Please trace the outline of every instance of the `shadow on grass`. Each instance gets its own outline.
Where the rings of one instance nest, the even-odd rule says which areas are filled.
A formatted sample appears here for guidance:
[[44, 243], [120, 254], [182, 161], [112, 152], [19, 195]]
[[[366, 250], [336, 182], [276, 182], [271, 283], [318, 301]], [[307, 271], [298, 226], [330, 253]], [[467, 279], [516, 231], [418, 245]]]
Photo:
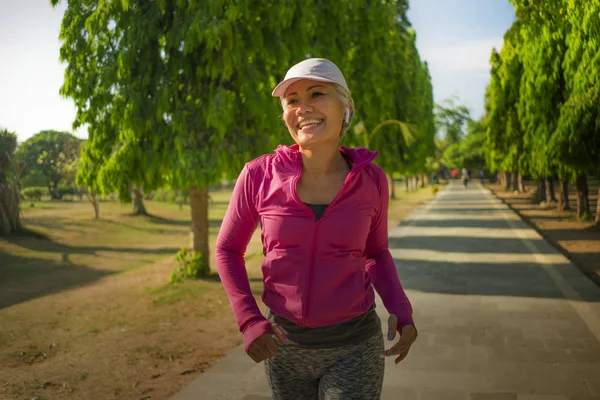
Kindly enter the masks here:
[[[182, 220], [170, 219], [159, 216], [154, 215], [150, 215], [148, 218], [150, 222], [157, 224], [162, 224], [176, 226], [180, 226], [191, 227], [191, 220]], [[209, 227], [220, 227], [222, 223], [222, 219], [209, 219]]]
[[[81, 224], [77, 221], [66, 218], [61, 218], [55, 217], [49, 218], [45, 218], [38, 216], [33, 217], [29, 216], [29, 217], [23, 219], [23, 223], [27, 225], [31, 225], [51, 230], [57, 230], [67, 232], [74, 234], [84, 234], [85, 230], [83, 229]], [[29, 231], [25, 231], [24, 235], [27, 235]]]
[[66, 256], [61, 262], [33, 257], [25, 257], [8, 254], [0, 250], [0, 309], [40, 297], [87, 285], [116, 272], [97, 270], [71, 263]]
[[56, 253], [63, 253], [68, 257], [69, 254], [86, 254], [95, 255], [99, 252], [103, 251], [108, 252], [124, 252], [146, 254], [174, 254], [180, 250], [180, 247], [150, 248], [120, 247], [96, 246], [73, 246], [59, 243], [42, 233], [31, 230], [25, 230], [17, 235], [2, 238], [12, 244], [29, 250]]

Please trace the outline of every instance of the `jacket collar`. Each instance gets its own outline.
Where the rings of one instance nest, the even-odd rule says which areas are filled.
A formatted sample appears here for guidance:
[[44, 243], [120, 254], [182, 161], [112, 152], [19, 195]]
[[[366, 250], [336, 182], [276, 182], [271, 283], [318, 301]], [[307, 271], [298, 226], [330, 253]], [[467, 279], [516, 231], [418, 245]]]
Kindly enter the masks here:
[[[338, 148], [344, 156], [352, 162], [352, 171], [361, 169], [372, 162], [378, 156], [378, 151], [373, 152], [368, 149], [363, 147], [355, 148], [349, 148], [341, 146]], [[274, 152], [277, 157], [285, 169], [291, 168], [295, 169], [298, 165], [298, 161], [301, 160], [301, 155], [298, 144], [295, 144], [290, 146], [283, 145], [279, 145]]]

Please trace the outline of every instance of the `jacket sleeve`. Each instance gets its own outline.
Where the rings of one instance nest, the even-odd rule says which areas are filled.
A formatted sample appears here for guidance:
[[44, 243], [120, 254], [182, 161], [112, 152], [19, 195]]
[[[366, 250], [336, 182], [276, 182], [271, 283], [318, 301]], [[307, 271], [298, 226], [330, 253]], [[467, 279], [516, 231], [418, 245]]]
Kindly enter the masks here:
[[244, 340], [244, 348], [246, 352], [253, 341], [262, 335], [271, 332], [271, 324], [262, 314], [251, 291], [244, 258], [245, 251], [258, 224], [259, 218], [255, 205], [250, 174], [247, 164], [237, 179], [228, 208], [218, 235], [215, 252], [217, 270], [229, 300], [240, 331]]
[[388, 214], [389, 192], [387, 178], [384, 172], [380, 168], [376, 167], [379, 190], [378, 210], [372, 222], [370, 232], [367, 239], [365, 254], [367, 258], [366, 269], [374, 287], [380, 296], [388, 312], [397, 316], [398, 320], [397, 332], [401, 332], [402, 328], [407, 325], [415, 326], [412, 316], [412, 306], [401, 284], [394, 261], [389, 250], [388, 241]]

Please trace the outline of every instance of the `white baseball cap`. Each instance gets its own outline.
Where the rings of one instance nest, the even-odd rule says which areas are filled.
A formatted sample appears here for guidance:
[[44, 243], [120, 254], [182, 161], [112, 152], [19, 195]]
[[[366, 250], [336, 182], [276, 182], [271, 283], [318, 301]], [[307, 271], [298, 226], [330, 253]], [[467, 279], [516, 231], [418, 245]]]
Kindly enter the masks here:
[[276, 97], [282, 97], [285, 93], [288, 87], [293, 83], [299, 80], [306, 79], [334, 83], [338, 84], [349, 90], [345, 79], [341, 71], [334, 63], [329, 60], [321, 58], [309, 58], [291, 67], [286, 74], [284, 80], [277, 85], [271, 94]]

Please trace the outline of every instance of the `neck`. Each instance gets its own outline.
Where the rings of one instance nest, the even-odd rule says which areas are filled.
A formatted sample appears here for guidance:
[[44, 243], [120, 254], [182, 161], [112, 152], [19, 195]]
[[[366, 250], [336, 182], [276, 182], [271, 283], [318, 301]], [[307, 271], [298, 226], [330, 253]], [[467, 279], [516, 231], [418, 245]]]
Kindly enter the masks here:
[[299, 150], [302, 155], [303, 169], [304, 173], [308, 173], [310, 175], [325, 175], [336, 172], [343, 168], [347, 168], [347, 164], [346, 161], [339, 150], [339, 146], [336, 142], [334, 145], [318, 146], [315, 148], [303, 148], [301, 145]]

